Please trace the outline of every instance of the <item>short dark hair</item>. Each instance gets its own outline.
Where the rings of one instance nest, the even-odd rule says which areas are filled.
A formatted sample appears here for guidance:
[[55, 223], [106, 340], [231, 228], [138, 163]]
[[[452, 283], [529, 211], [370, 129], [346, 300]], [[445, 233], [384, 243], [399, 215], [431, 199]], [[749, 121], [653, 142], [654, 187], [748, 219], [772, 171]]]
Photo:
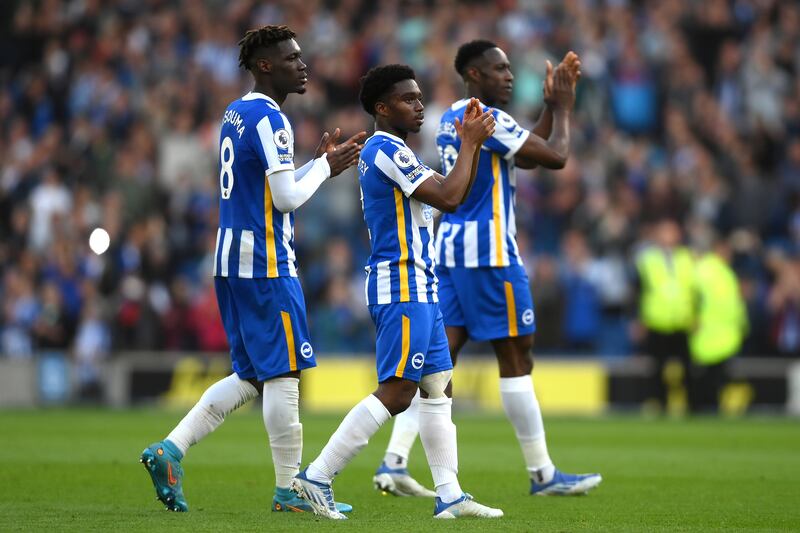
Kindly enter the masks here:
[[294, 38], [296, 35], [287, 25], [267, 25], [260, 28], [247, 31], [244, 36], [238, 43], [240, 47], [239, 62], [239, 66], [248, 70], [252, 69], [251, 61], [256, 50], [263, 47], [269, 47], [277, 43]]
[[360, 86], [359, 98], [365, 111], [371, 115], [375, 115], [375, 105], [380, 99], [385, 94], [390, 90], [395, 83], [409, 79], [415, 80], [415, 73], [413, 69], [407, 65], [395, 64], [391, 64], [372, 68], [360, 80]]
[[467, 67], [472, 60], [480, 56], [485, 52], [490, 49], [499, 47], [495, 43], [487, 40], [474, 40], [461, 45], [458, 49], [454, 63], [455, 69], [461, 76], [463, 76]]

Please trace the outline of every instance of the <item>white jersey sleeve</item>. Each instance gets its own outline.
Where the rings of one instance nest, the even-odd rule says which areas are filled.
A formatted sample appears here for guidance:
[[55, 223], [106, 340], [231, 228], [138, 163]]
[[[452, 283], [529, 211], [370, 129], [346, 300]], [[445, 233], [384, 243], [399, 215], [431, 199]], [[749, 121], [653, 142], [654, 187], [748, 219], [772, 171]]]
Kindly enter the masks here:
[[267, 176], [279, 170], [294, 170], [293, 155], [294, 144], [292, 128], [287, 118], [280, 112], [271, 112], [258, 122], [254, 142], [256, 152], [260, 158]]
[[408, 147], [389, 142], [386, 142], [378, 149], [375, 159], [375, 164], [378, 169], [398, 186], [406, 197], [410, 197], [419, 185], [434, 174], [433, 170], [420, 162], [415, 155]]
[[530, 131], [523, 128], [508, 114], [501, 110], [497, 109], [493, 109], [493, 114], [496, 120], [495, 134], [485, 141], [484, 145], [494, 151], [499, 153], [506, 159], [512, 159], [525, 142], [530, 134]]
[[309, 167], [305, 164], [303, 175], [298, 178], [297, 174], [287, 170], [275, 172], [269, 175], [268, 179], [274, 205], [279, 211], [285, 213], [295, 210], [306, 202], [317, 190], [324, 181], [330, 177], [330, 169], [326, 154], [319, 158], [312, 160], [313, 164]]

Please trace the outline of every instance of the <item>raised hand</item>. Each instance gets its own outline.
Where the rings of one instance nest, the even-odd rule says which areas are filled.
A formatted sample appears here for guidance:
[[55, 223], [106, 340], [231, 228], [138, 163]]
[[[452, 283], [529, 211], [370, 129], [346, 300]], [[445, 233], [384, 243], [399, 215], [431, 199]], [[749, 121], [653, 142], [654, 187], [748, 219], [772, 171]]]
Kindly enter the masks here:
[[[475, 98], [471, 98], [466, 107], [463, 119], [465, 123], [470, 120], [476, 120], [482, 113], [480, 102]], [[454, 124], [458, 136], [463, 137], [463, 124], [456, 117]]]
[[[477, 146], [482, 145], [484, 141], [493, 135], [495, 128], [495, 119], [490, 108], [486, 112], [480, 113], [480, 105], [477, 100], [473, 98], [468, 105], [468, 108], [465, 112], [463, 124], [459, 124], [456, 120], [456, 128], [465, 143], [473, 143]], [[469, 106], [473, 106], [471, 110]]]
[[341, 133], [339, 128], [336, 128], [333, 135], [329, 135], [326, 131], [323, 135], [316, 152], [316, 157], [320, 157], [324, 154], [327, 154], [327, 160], [331, 170], [331, 177], [336, 176], [348, 168], [355, 165], [358, 161], [366, 134], [364, 131], [357, 133], [342, 143], [338, 144], [337, 143]]
[[553, 104], [552, 96], [553, 88], [553, 72], [554, 70], [552, 64], [549, 60], [546, 60], [546, 73], [545, 78], [543, 82], [543, 99], [545, 103], [552, 106]]
[[551, 102], [547, 102], [554, 110], [557, 109], [569, 111], [573, 108], [575, 101], [575, 88], [576, 76], [579, 76], [579, 70], [573, 70], [569, 68], [559, 68], [554, 69], [553, 78], [553, 85], [551, 97]]
[[[314, 159], [322, 157], [326, 152], [327, 146], [328, 148], [328, 143], [331, 138], [330, 134], [326, 131], [324, 132], [320, 141], [315, 151]], [[334, 145], [340, 134], [339, 128], [337, 128], [333, 134], [337, 137], [333, 140]]]
[[562, 62], [559, 66], [567, 69], [571, 77], [573, 87], [574, 89], [581, 76], [581, 62], [579, 56], [572, 51], [569, 51]]
[[581, 73], [580, 69], [581, 63], [578, 55], [572, 51], [569, 51], [559, 65], [554, 69], [550, 60], [546, 61], [546, 75], [543, 84], [543, 97], [546, 104], [551, 107], [558, 105], [553, 93], [553, 84], [555, 72], [562, 69], [567, 71], [571, 77], [573, 90], [574, 90], [578, 80], [580, 79]]

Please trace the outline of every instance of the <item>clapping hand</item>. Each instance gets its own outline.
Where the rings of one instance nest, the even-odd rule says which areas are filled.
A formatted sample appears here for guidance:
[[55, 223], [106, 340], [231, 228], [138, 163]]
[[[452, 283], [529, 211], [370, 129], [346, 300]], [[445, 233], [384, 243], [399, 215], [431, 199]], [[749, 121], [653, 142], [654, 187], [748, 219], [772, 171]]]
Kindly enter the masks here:
[[363, 141], [366, 137], [366, 132], [362, 131], [354, 135], [342, 143], [337, 144], [341, 131], [337, 127], [332, 136], [327, 132], [324, 133], [316, 150], [315, 154], [315, 158], [323, 157], [321, 156], [327, 153], [327, 160], [331, 170], [331, 177], [336, 176], [348, 168], [355, 165], [359, 158], [361, 149], [363, 148]]
[[554, 83], [555, 73], [561, 70], [566, 71], [571, 82], [572, 91], [574, 92], [577, 83], [581, 76], [581, 64], [579, 56], [574, 51], [569, 51], [565, 56], [561, 63], [554, 69], [550, 61], [546, 61], [546, 74], [543, 86], [543, 94], [545, 103], [551, 107], [556, 107], [561, 103], [556, 98], [554, 94]]
[[479, 102], [476, 98], [471, 98], [465, 110], [462, 124], [456, 117], [454, 125], [458, 136], [467, 141], [473, 142], [478, 146], [482, 145], [484, 141], [493, 135], [495, 127], [495, 120], [491, 108], [483, 113]]

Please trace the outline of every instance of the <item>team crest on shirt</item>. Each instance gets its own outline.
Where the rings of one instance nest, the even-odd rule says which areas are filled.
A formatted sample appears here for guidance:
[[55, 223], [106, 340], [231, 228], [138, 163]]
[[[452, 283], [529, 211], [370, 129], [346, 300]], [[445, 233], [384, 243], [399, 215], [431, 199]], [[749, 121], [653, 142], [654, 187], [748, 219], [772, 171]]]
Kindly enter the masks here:
[[305, 342], [301, 345], [300, 352], [302, 356], [302, 357], [306, 359], [310, 358], [313, 354], [313, 349], [310, 343], [309, 342]]
[[419, 352], [412, 356], [411, 360], [411, 364], [413, 368], [418, 370], [422, 368], [424, 364], [425, 357], [423, 353]]
[[522, 321], [524, 325], [528, 326], [534, 323], [534, 312], [533, 310], [529, 308], [524, 311], [522, 315]]
[[291, 135], [288, 130], [284, 129], [278, 129], [274, 134], [274, 141], [276, 146], [284, 150], [288, 149], [291, 143]]
[[397, 166], [402, 169], [406, 169], [418, 165], [416, 158], [412, 152], [408, 149], [404, 148], [400, 148], [395, 152], [393, 156], [393, 160]]

